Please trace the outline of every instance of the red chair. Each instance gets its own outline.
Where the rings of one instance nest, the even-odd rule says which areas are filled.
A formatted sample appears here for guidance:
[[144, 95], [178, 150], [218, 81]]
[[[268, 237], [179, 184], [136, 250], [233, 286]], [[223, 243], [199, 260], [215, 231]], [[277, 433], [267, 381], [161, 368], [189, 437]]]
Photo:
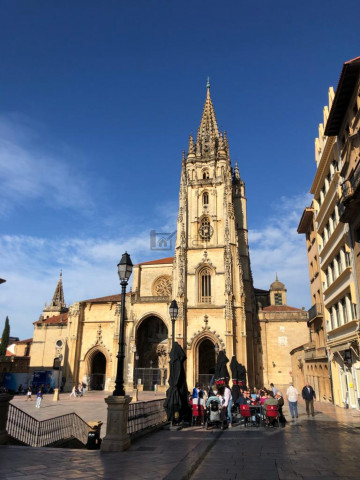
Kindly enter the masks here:
[[246, 427], [248, 423], [251, 416], [250, 406], [247, 404], [242, 404], [244, 405], [240, 405], [240, 414], [243, 419], [244, 417], [245, 427]]
[[276, 405], [266, 405], [266, 412], [265, 416], [266, 420], [266, 424], [268, 427], [273, 424], [274, 421], [277, 421], [278, 426], [280, 426], [279, 423], [279, 417], [278, 406]]

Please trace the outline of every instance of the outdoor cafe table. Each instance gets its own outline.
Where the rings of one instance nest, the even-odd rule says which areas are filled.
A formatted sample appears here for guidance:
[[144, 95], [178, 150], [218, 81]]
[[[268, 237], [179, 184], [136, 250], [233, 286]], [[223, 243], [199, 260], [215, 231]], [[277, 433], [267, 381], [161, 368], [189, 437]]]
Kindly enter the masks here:
[[251, 404], [250, 407], [251, 418], [253, 418], [255, 415], [255, 419], [259, 417], [260, 421], [259, 425], [261, 426], [265, 423], [264, 422], [263, 405], [260, 403], [256, 403], [258, 404]]

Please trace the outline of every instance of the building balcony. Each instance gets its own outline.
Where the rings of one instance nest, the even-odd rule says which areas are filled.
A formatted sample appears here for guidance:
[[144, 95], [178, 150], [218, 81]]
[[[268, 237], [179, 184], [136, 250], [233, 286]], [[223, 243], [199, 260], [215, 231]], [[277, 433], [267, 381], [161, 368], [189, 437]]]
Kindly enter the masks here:
[[355, 169], [352, 176], [342, 184], [342, 189], [341, 206], [339, 211], [340, 217], [340, 222], [346, 223], [350, 221], [357, 214], [360, 200], [360, 162]]
[[317, 319], [318, 318], [323, 318], [324, 313], [324, 309], [323, 304], [319, 303], [315, 303], [308, 311], [309, 318], [308, 323], [309, 323]]

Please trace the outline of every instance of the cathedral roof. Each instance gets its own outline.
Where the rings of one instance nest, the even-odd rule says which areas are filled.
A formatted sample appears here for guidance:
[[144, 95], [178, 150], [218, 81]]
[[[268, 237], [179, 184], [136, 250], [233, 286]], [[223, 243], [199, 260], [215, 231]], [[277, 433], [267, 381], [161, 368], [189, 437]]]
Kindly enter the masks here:
[[293, 307], [286, 305], [269, 305], [271, 306], [264, 307], [263, 310], [265, 312], [291, 312], [302, 311], [304, 310], [294, 307]]
[[136, 265], [147, 265], [164, 264], [172, 264], [174, 259], [174, 257], [166, 257], [168, 258], [164, 258], [151, 261], [145, 262], [143, 262]]
[[[99, 303], [116, 302], [120, 302], [121, 300], [121, 294], [116, 294], [112, 295], [101, 297], [90, 299], [84, 300], [80, 302], [82, 303]], [[131, 293], [129, 292], [125, 295], [129, 295]]]
[[21, 340], [14, 343], [17, 345], [25, 344], [33, 342], [33, 338], [28, 338], [30, 339]]
[[66, 313], [62, 313], [62, 314], [47, 318], [42, 320], [43, 319], [41, 319], [36, 322], [34, 322], [34, 325], [38, 324], [57, 325], [66, 325], [68, 321], [68, 314]]

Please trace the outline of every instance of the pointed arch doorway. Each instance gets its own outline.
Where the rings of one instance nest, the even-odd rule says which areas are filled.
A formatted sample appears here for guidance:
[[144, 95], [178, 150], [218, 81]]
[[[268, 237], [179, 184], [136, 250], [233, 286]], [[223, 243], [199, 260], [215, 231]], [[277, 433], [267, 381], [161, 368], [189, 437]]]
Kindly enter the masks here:
[[216, 357], [215, 353], [214, 344], [210, 339], [206, 338], [200, 342], [198, 349], [198, 370], [197, 381], [205, 388], [207, 388], [211, 379], [215, 372]]
[[134, 372], [134, 386], [136, 387], [139, 383], [143, 385], [143, 390], [154, 390], [154, 386], [165, 385], [167, 377], [167, 369], [168, 365], [167, 360], [168, 330], [166, 325], [162, 319], [155, 315], [150, 315], [143, 319], [139, 325], [136, 332], [136, 347], [137, 357]]
[[91, 361], [90, 380], [90, 390], [104, 390], [105, 385], [106, 365], [106, 357], [101, 351], [97, 351], [92, 357]]

